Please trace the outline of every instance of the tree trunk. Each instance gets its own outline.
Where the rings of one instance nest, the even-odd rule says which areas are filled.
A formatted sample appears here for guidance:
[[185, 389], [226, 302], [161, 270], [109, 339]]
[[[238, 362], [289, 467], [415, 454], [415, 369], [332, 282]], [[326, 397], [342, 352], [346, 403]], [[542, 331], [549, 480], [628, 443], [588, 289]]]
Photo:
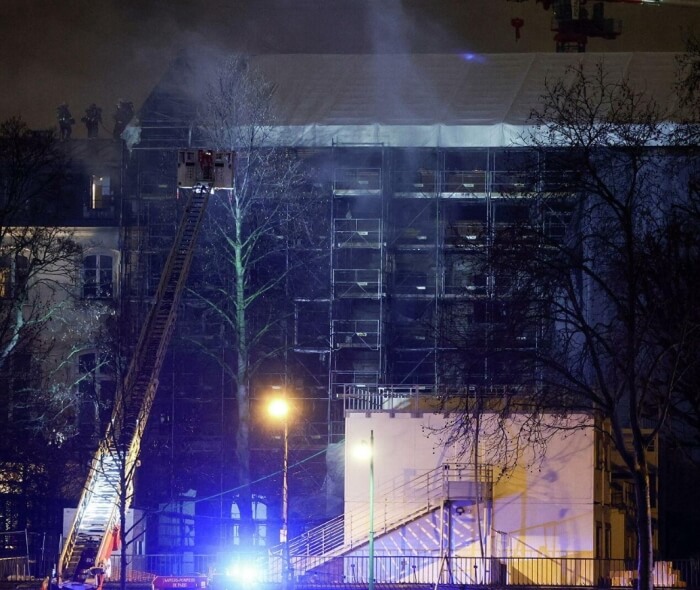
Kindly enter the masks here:
[[645, 466], [634, 473], [636, 509], [636, 522], [638, 538], [638, 585], [637, 590], [653, 590], [653, 543], [649, 477], [648, 470]]
[[238, 484], [238, 505], [240, 516], [240, 538], [241, 546], [252, 547], [254, 529], [252, 505], [252, 496], [250, 484], [249, 438], [250, 422], [250, 413], [248, 399], [248, 387], [244, 384], [239, 384], [237, 388], [238, 426], [236, 436], [236, 451]]
[[236, 434], [236, 459], [238, 479], [237, 483], [239, 491], [237, 495], [240, 520], [239, 528], [241, 545], [249, 547], [253, 545], [254, 526], [253, 517], [250, 469], [250, 446], [249, 442], [250, 428], [250, 405], [248, 383], [249, 356], [247, 334], [247, 324], [245, 298], [245, 268], [242, 256], [242, 231], [239, 212], [236, 222], [237, 243], [235, 247], [235, 274], [236, 319], [237, 341], [236, 396], [238, 419]]

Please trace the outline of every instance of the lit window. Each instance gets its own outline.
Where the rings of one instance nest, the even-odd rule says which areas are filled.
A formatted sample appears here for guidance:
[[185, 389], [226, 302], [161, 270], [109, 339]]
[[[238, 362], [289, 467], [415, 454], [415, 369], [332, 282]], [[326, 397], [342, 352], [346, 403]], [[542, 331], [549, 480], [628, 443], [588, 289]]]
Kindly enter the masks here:
[[90, 205], [90, 209], [97, 210], [109, 208], [112, 204], [111, 185], [109, 176], [93, 176], [91, 184]]
[[84, 258], [83, 266], [83, 297], [90, 299], [106, 299], [113, 297], [113, 261], [111, 256], [107, 255], [91, 255]]
[[[253, 500], [252, 509], [253, 507], [253, 517], [255, 524], [253, 543], [256, 546], [266, 546], [267, 542], [267, 505], [263, 502], [259, 500]], [[240, 545], [241, 541], [240, 536], [240, 526], [238, 523], [241, 517], [240, 511], [236, 502], [233, 502], [231, 506], [231, 517], [234, 522], [233, 529], [233, 545]]]
[[10, 297], [11, 293], [11, 269], [9, 265], [5, 261], [4, 257], [0, 262], [0, 298], [6, 298]]
[[27, 280], [29, 269], [29, 261], [27, 257], [17, 253], [14, 258], [10, 255], [0, 257], [0, 298], [7, 298], [15, 296], [22, 292], [23, 287]]

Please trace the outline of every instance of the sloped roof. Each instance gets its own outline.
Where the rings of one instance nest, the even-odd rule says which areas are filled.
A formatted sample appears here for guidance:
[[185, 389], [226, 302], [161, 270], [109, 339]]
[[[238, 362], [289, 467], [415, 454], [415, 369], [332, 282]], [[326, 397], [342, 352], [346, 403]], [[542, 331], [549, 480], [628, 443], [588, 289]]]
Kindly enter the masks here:
[[[580, 63], [592, 68], [602, 61], [612, 81], [627, 77], [634, 86], [651, 94], [664, 106], [673, 107], [677, 55], [673, 53], [511, 53], [507, 54], [385, 54], [381, 55], [305, 54], [261, 55], [252, 58], [252, 63], [276, 85], [275, 102], [279, 135], [286, 144], [300, 146], [328, 146], [334, 143], [381, 143], [392, 146], [428, 146], [457, 147], [510, 145], [527, 124], [530, 113], [543, 95], [545, 80], [562, 78], [570, 66]], [[189, 81], [196, 88], [200, 83]]]
[[289, 144], [328, 144], [329, 140], [339, 142], [381, 142], [388, 145], [475, 146], [508, 145], [523, 126], [527, 125], [530, 113], [538, 104], [546, 79], [557, 79], [565, 75], [567, 68], [580, 62], [587, 68], [603, 62], [612, 81], [627, 77], [634, 86], [651, 94], [663, 105], [672, 106], [675, 97], [673, 90], [676, 73], [676, 55], [670, 53], [546, 54], [435, 55], [272, 55], [255, 57], [254, 63], [278, 86], [275, 98], [279, 121], [289, 134]]

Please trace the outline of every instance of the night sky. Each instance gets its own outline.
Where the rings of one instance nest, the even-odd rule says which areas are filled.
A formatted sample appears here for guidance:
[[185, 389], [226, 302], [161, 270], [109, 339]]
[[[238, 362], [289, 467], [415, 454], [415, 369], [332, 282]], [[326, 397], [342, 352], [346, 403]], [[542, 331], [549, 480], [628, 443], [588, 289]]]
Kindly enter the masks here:
[[[179, 50], [184, 47], [212, 47], [223, 52], [244, 51], [252, 53], [482, 52], [555, 51], [549, 24], [552, 15], [533, 0], [515, 3], [504, 0], [207, 0], [24, 0], [20, 1], [2, 0], [0, 8], [0, 120], [19, 114], [35, 128], [55, 126], [55, 106], [66, 100], [78, 122], [91, 101], [102, 107], [105, 130], [100, 134], [107, 137], [116, 103], [120, 98], [133, 101], [137, 109]], [[689, 27], [700, 32], [700, 0], [697, 8], [686, 6], [655, 7], [626, 4], [607, 4], [607, 16], [623, 19], [623, 35], [615, 41], [589, 40], [589, 51], [681, 51], [683, 34]], [[511, 20], [514, 16], [524, 20], [520, 41], [516, 41]], [[76, 137], [84, 136], [83, 126], [79, 123], [73, 132]]]

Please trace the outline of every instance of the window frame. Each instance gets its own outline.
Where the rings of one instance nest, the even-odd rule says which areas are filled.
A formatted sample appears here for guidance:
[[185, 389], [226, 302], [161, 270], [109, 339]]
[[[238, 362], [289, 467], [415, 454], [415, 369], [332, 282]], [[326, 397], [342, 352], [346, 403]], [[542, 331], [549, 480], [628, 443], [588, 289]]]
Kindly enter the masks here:
[[8, 300], [16, 297], [18, 293], [17, 286], [26, 281], [28, 277], [30, 264], [29, 257], [21, 252], [10, 251], [5, 254], [0, 255], [0, 300]]
[[[114, 300], [116, 296], [116, 276], [115, 278], [116, 255], [110, 251], [93, 251], [85, 254], [82, 259], [81, 266], [81, 297], [85, 300]], [[102, 267], [109, 259], [109, 268]], [[94, 263], [89, 267], [87, 263], [94, 259]]]

